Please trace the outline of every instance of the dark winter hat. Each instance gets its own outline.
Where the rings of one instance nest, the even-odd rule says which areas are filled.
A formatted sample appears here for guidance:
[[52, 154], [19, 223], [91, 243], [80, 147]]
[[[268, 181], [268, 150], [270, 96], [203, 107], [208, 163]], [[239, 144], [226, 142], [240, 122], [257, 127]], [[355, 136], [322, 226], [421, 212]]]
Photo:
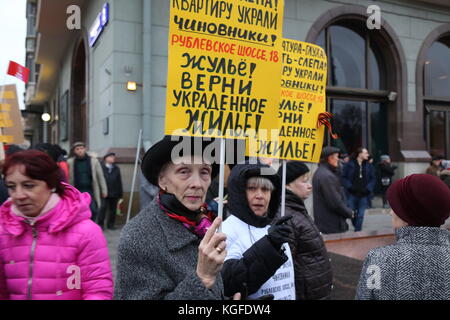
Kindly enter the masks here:
[[5, 152], [6, 155], [11, 155], [17, 152], [23, 151], [25, 150], [17, 145], [13, 144], [14, 145], [9, 145], [7, 150]]
[[[215, 138], [208, 141], [197, 137], [183, 137], [166, 135], [163, 139], [156, 143], [150, 148], [146, 152], [142, 160], [141, 169], [143, 174], [147, 180], [155, 186], [159, 186], [158, 181], [159, 174], [163, 166], [171, 161], [172, 151], [174, 147], [181, 143], [180, 150], [175, 152], [177, 156], [185, 156], [184, 152], [188, 150], [181, 147], [190, 145], [190, 154], [195, 155], [202, 156], [206, 147], [210, 144], [215, 142]], [[215, 163], [214, 159], [210, 159], [212, 166], [211, 181], [219, 172], [219, 164]]]
[[444, 160], [446, 158], [442, 155], [437, 155], [432, 157], [432, 161], [440, 160]]
[[108, 153], [103, 157], [104, 161], [107, 157], [111, 156], [115, 156], [117, 155], [113, 152], [110, 152]]
[[333, 154], [336, 153], [340, 153], [340, 149], [335, 147], [327, 146], [322, 149], [321, 158], [320, 157], [321, 162], [326, 162], [328, 157]]
[[391, 185], [387, 191], [387, 198], [393, 210], [397, 216], [412, 226], [418, 226], [437, 227], [441, 226], [450, 215], [450, 190], [445, 183], [435, 176], [427, 174], [413, 174], [402, 179], [396, 181]]
[[36, 144], [33, 148], [30, 149], [38, 150], [47, 153], [56, 163], [58, 159], [58, 152], [55, 147], [51, 144], [47, 143], [38, 143], [40, 144]]
[[[288, 184], [295, 180], [299, 177], [302, 176], [308, 172], [309, 172], [309, 167], [308, 169], [307, 165], [302, 162], [298, 161], [290, 161], [286, 163], [286, 184]], [[282, 179], [282, 171], [283, 167], [281, 165], [278, 171], [278, 175], [280, 176], [280, 179]]]

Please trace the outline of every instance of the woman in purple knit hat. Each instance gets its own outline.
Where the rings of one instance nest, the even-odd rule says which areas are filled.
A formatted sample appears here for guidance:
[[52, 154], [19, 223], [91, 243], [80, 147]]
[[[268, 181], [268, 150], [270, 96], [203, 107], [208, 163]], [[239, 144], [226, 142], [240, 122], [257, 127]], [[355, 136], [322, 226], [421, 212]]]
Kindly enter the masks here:
[[450, 216], [450, 190], [439, 178], [426, 174], [413, 174], [397, 181], [391, 185], [387, 192], [387, 197], [391, 207], [392, 223], [396, 234], [397, 242], [389, 246], [373, 249], [369, 251], [364, 264], [357, 291], [356, 299], [372, 300], [450, 300], [450, 230], [441, 227]]

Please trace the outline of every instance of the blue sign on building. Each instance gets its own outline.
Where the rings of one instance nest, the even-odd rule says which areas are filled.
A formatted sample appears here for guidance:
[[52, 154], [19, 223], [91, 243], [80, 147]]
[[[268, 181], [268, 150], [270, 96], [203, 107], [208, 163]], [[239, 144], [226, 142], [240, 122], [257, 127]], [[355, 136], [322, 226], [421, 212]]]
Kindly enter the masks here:
[[90, 29], [89, 30], [89, 43], [90, 47], [93, 47], [109, 20], [109, 4], [105, 3], [101, 12], [99, 13]]

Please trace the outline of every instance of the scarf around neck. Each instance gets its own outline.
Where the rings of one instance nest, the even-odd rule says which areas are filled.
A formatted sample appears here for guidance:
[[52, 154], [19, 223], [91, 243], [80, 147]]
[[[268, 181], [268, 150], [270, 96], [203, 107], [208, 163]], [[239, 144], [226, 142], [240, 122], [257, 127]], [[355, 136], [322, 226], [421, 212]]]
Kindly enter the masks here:
[[46, 204], [38, 215], [34, 217], [30, 217], [25, 215], [18, 209], [16, 205], [13, 204], [11, 208], [12, 212], [17, 216], [25, 218], [31, 225], [34, 225], [36, 221], [40, 218], [44, 216], [54, 208], [55, 208], [61, 199], [61, 198], [58, 194], [54, 193], [52, 193], [49, 199]]
[[211, 225], [216, 215], [211, 211], [207, 211], [207, 207], [205, 203], [197, 210], [193, 211], [184, 206], [176, 197], [174, 194], [163, 192], [165, 191], [160, 191], [157, 201], [161, 209], [171, 218], [181, 222], [186, 228], [195, 234], [200, 238], [203, 238], [208, 229]]

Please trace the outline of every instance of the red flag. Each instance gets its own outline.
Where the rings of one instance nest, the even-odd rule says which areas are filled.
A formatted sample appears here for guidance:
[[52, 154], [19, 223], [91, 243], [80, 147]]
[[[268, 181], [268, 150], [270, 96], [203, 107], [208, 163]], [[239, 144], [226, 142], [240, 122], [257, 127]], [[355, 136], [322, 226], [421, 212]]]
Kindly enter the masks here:
[[27, 68], [13, 61], [10, 61], [8, 69], [7, 74], [11, 75], [25, 82], [26, 83], [28, 82], [29, 74], [30, 70]]

